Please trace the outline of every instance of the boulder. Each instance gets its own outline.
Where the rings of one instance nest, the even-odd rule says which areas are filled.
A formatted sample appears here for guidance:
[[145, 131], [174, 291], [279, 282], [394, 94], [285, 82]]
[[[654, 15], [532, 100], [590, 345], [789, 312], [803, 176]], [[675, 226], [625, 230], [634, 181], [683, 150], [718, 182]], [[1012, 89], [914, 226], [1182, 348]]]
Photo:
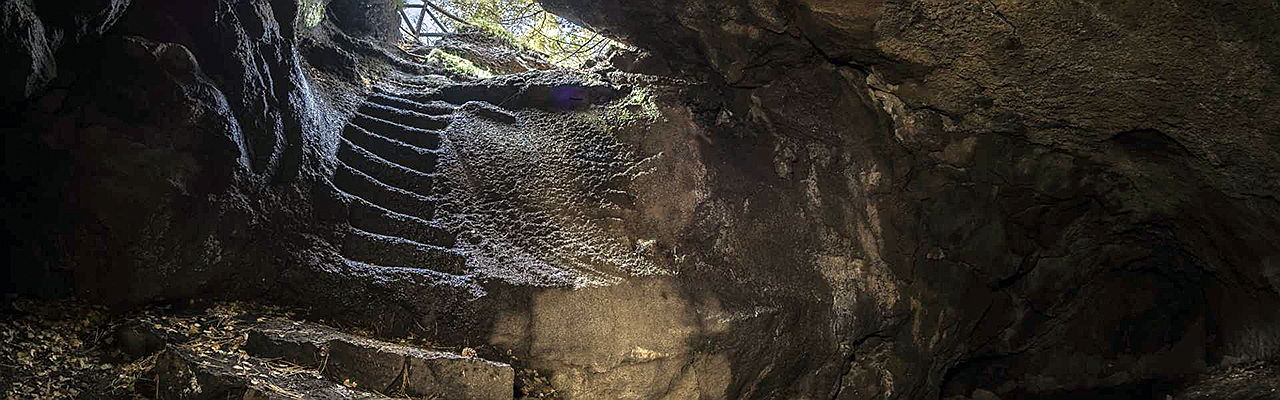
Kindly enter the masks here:
[[5, 60], [3, 85], [0, 89], [0, 107], [9, 108], [17, 105], [43, 90], [52, 80], [56, 73], [56, 61], [53, 54], [57, 47], [56, 43], [50, 44], [43, 21], [36, 15], [29, 1], [6, 1], [0, 8], [0, 56]]
[[357, 390], [319, 378], [310, 373], [280, 370], [261, 360], [237, 358], [229, 355], [203, 353], [177, 347], [170, 347], [159, 355], [155, 363], [156, 390], [154, 395], [157, 400], [219, 400], [231, 398], [251, 400], [281, 400], [302, 398], [321, 400], [380, 400], [389, 398], [378, 394]]

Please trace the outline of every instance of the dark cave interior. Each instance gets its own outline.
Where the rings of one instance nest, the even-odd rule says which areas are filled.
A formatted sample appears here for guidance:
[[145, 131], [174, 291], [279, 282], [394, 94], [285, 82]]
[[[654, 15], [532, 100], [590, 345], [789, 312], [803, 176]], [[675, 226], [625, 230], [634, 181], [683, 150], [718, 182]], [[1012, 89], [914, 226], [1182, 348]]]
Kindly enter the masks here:
[[[516, 35], [440, 13], [453, 29], [406, 42], [414, 23], [400, 0], [89, 0], [69, 3], [0, 0], [0, 132], [5, 139], [5, 239], [10, 253], [0, 320], [0, 390], [6, 399], [320, 399], [563, 400], [898, 399], [1280, 399], [1280, 57], [1280, 5], [1274, 1], [742, 0], [483, 0], [553, 17]], [[579, 53], [549, 56], [546, 43], [525, 40], [572, 22]], [[466, 14], [440, 0], [408, 5]]]

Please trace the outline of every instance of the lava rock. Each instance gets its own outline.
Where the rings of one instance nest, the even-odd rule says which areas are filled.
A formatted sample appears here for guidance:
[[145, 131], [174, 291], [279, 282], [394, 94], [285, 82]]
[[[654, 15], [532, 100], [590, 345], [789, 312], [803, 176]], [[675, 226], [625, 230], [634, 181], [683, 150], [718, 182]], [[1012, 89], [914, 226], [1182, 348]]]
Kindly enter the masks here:
[[406, 393], [417, 396], [432, 396], [450, 400], [504, 400], [514, 398], [514, 371], [510, 366], [469, 356], [440, 352], [412, 351], [406, 355], [405, 388]]
[[393, 389], [393, 384], [402, 382], [406, 363], [406, 356], [405, 352], [385, 344], [360, 341], [338, 340], [329, 343], [329, 358], [323, 373], [331, 379], [382, 392], [387, 392]]
[[57, 43], [50, 43], [44, 24], [35, 13], [29, 1], [14, 0], [0, 4], [0, 58], [5, 60], [3, 71], [5, 77], [0, 88], [0, 107], [9, 108], [17, 105], [43, 90], [54, 78], [56, 71], [56, 62], [53, 55]]
[[379, 394], [351, 389], [316, 377], [312, 374], [277, 370], [264, 361], [256, 359], [238, 359], [226, 355], [199, 353], [171, 346], [157, 358], [155, 367], [156, 377], [156, 394], [158, 400], [219, 400], [231, 398], [242, 399], [280, 400], [301, 398], [323, 400], [379, 400], [388, 398]]
[[249, 354], [257, 357], [271, 359], [281, 359], [300, 366], [313, 369], [322, 367], [327, 356], [328, 342], [339, 335], [330, 330], [303, 324], [279, 323], [259, 325], [250, 331], [242, 348]]
[[404, 346], [351, 338], [330, 340], [328, 361], [323, 372], [326, 376], [336, 381], [347, 383], [381, 392], [403, 391], [408, 395], [435, 397], [450, 400], [497, 400], [513, 398], [514, 372], [510, 366], [481, 359], [448, 353], [430, 351]]

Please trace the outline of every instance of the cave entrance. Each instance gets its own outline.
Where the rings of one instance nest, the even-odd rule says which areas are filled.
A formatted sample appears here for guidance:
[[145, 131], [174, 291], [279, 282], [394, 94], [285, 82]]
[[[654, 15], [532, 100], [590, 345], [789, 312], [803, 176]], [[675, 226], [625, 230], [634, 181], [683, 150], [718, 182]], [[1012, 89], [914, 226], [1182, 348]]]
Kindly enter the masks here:
[[615, 41], [545, 10], [534, 0], [400, 0], [400, 32], [406, 45], [413, 48], [432, 47], [451, 37], [480, 35], [497, 40], [518, 50], [546, 60], [549, 65], [562, 68], [579, 68], [590, 60], [598, 58], [614, 47], [622, 46]]

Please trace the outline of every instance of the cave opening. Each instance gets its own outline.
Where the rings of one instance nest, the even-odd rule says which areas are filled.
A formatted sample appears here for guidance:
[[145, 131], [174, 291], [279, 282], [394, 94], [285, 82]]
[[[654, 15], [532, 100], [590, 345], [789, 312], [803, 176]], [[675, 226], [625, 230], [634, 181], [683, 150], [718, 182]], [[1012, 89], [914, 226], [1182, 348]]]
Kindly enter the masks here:
[[589, 62], [593, 62], [610, 51], [612, 47], [623, 47], [619, 43], [543, 9], [535, 0], [405, 0], [400, 7], [400, 30], [408, 47], [431, 46], [450, 36], [480, 36], [538, 56], [559, 67], [578, 68]]

